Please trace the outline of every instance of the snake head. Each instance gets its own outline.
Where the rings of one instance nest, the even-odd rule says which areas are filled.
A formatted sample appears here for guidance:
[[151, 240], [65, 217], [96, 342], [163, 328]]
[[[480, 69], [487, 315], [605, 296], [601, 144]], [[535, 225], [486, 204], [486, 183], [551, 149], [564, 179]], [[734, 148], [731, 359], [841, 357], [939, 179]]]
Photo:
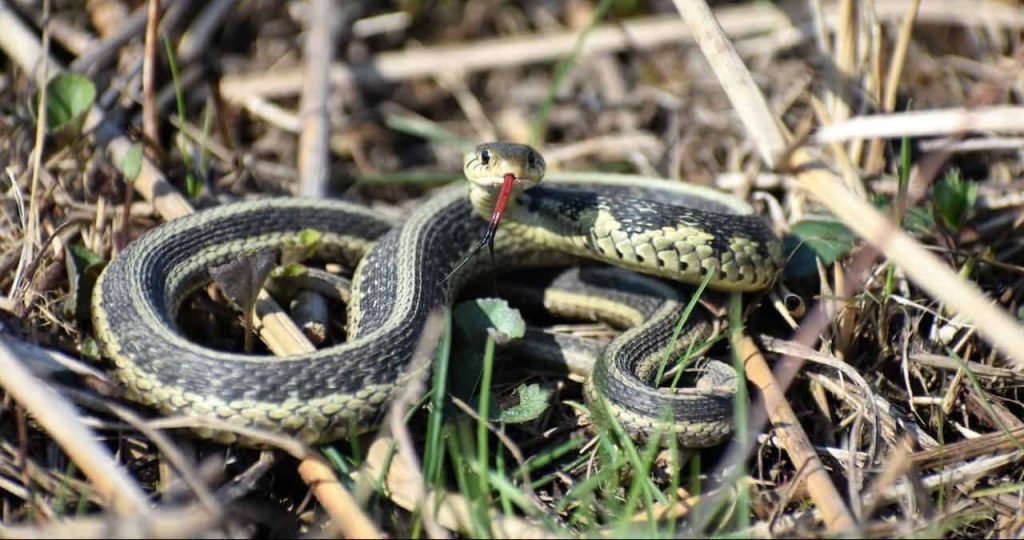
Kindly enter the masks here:
[[515, 177], [516, 189], [521, 191], [537, 185], [544, 176], [546, 165], [540, 153], [528, 145], [502, 142], [492, 142], [478, 145], [475, 149], [464, 156], [464, 175], [475, 186], [493, 192], [502, 186], [505, 176], [510, 174]]
[[486, 244], [494, 260], [494, 240], [508, 201], [515, 199], [519, 193], [536, 185], [542, 180], [546, 165], [541, 154], [528, 145], [502, 142], [493, 142], [479, 145], [464, 156], [464, 174], [471, 184], [470, 201], [478, 214], [485, 217], [490, 215], [490, 222], [481, 240], [445, 278], [445, 282]]

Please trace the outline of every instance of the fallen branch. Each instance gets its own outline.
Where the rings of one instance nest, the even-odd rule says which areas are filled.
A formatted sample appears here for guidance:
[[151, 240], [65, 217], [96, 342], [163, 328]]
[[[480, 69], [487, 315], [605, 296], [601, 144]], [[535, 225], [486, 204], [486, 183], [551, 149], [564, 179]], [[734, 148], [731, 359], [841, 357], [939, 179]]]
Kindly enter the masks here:
[[[377, 54], [368, 63], [349, 67], [335, 64], [330, 71], [332, 85], [375, 83], [438, 75], [449, 72], [468, 72], [555, 61], [572, 53], [577, 35], [573, 30], [533, 35], [483, 40], [467, 44], [434, 46]], [[647, 50], [671, 44], [693, 43], [692, 35], [685, 24], [676, 17], [659, 16], [632, 19], [595, 28], [588, 37], [581, 54], [586, 55], [618, 52], [626, 49]], [[930, 0], [922, 5], [917, 17], [917, 22], [1000, 28], [1024, 28], [1024, 11], [994, 0]], [[715, 10], [715, 16], [730, 38], [737, 39], [775, 31], [799, 31], [810, 36], [812, 22], [800, 22], [798, 28], [788, 14], [771, 3], [759, 3]], [[297, 95], [306, 83], [301, 66], [226, 77], [221, 81], [221, 92], [227, 99], [239, 102], [250, 96], [279, 97]], [[881, 23], [902, 20], [911, 0], [875, 2], [875, 18]], [[835, 26], [835, 3], [829, 3], [826, 15], [826, 26]]]

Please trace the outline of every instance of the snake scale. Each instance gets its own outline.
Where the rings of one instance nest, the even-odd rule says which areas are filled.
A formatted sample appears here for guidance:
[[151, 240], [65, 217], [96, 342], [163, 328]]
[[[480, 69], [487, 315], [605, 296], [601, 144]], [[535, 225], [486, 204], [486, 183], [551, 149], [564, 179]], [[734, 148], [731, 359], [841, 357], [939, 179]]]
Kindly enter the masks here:
[[[771, 286], [781, 267], [781, 245], [766, 223], [743, 202], [711, 190], [620, 175], [561, 175], [538, 186], [546, 171], [543, 157], [527, 145], [488, 142], [466, 155], [463, 169], [472, 186], [444, 187], [417, 208], [396, 228], [365, 207], [341, 201], [300, 199], [268, 199], [220, 206], [166, 223], [144, 234], [107, 266], [94, 289], [92, 313], [95, 333], [131, 398], [169, 414], [214, 416], [234, 424], [292, 434], [309, 443], [334, 440], [375, 426], [395, 391], [426, 372], [429, 362], [413, 359], [428, 313], [451, 303], [464, 283], [489, 269], [486, 257], [476, 257], [447, 279], [483, 235], [504, 177], [515, 176], [511, 199], [494, 241], [494, 260], [501, 271], [569, 264], [581, 256], [690, 284], [700, 283], [709, 272], [709, 288], [750, 292]], [[272, 357], [217, 351], [191, 342], [179, 333], [174, 320], [187, 295], [210, 282], [209, 269], [253, 250], [282, 247], [308, 228], [321, 232], [318, 256], [355, 266], [346, 342], [303, 355]], [[643, 434], [657, 429], [675, 433], [685, 448], [715, 445], [729, 435], [734, 377], [730, 367], [715, 361], [704, 363], [705, 376], [694, 388], [658, 389], [649, 383], [679, 316], [679, 301], [671, 299], [632, 309], [635, 326], [610, 343], [594, 367], [583, 392], [592, 409], [599, 405], [632, 433]], [[197, 428], [198, 435], [222, 442], [252, 442], [229, 431]], [[677, 349], [700, 337], [703, 327], [695, 323], [678, 339]], [[582, 305], [613, 301], [582, 293], [575, 296]]]

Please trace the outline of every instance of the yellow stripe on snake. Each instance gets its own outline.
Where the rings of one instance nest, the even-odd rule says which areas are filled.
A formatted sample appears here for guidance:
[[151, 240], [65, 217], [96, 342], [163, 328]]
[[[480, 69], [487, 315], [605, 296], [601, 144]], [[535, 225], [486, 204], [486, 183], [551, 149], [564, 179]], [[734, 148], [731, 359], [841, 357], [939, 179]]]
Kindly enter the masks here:
[[[106, 267], [92, 296], [94, 330], [131, 398], [170, 414], [213, 416], [236, 424], [292, 434], [311, 444], [344, 437], [350, 429], [373, 429], [396, 390], [425, 373], [429, 365], [412, 359], [429, 312], [450, 305], [464, 283], [491, 268], [486, 257], [475, 257], [449, 280], [445, 278], [482, 238], [502, 177], [514, 173], [517, 184], [494, 243], [496, 267], [502, 271], [570, 264], [580, 256], [689, 284], [698, 284], [710, 273], [709, 288], [750, 292], [771, 286], [781, 267], [781, 244], [762, 219], [743, 202], [711, 190], [620, 175], [562, 175], [539, 186], [546, 166], [540, 154], [526, 145], [489, 142], [466, 155], [464, 171], [472, 186], [445, 187], [423, 203], [395, 228], [367, 208], [337, 200], [273, 199], [219, 206], [165, 224], [147, 232]], [[304, 355], [271, 357], [216, 351], [190, 341], [179, 333], [174, 322], [186, 296], [210, 281], [209, 270], [254, 249], [281, 247], [308, 228], [321, 232], [320, 255], [355, 267], [345, 343]], [[709, 447], [729, 436], [735, 375], [730, 367], [712, 360], [703, 364], [704, 379], [691, 388], [657, 388], [650, 384], [681, 311], [673, 288], [655, 280], [622, 280], [635, 297], [670, 296], [630, 310], [633, 327], [612, 342], [597, 361], [584, 387], [589, 406], [610, 412], [629, 432], [642, 435], [656, 429], [676, 434], [684, 447]], [[707, 324], [696, 316], [675, 345], [678, 350], [706, 334]], [[573, 296], [581, 314], [592, 312], [588, 304], [614, 302], [581, 289]], [[198, 434], [224, 442], [250, 442], [229, 432], [199, 429]]]

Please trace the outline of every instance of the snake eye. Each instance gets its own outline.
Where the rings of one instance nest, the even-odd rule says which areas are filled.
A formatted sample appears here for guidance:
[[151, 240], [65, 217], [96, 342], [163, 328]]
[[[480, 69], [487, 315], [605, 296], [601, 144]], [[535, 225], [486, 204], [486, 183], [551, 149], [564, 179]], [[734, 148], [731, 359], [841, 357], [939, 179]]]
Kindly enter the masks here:
[[482, 150], [480, 155], [481, 163], [484, 165], [488, 165], [491, 157], [489, 150], [485, 149], [483, 150]]
[[535, 169], [537, 166], [537, 156], [536, 152], [530, 151], [527, 156], [527, 164], [530, 169]]

